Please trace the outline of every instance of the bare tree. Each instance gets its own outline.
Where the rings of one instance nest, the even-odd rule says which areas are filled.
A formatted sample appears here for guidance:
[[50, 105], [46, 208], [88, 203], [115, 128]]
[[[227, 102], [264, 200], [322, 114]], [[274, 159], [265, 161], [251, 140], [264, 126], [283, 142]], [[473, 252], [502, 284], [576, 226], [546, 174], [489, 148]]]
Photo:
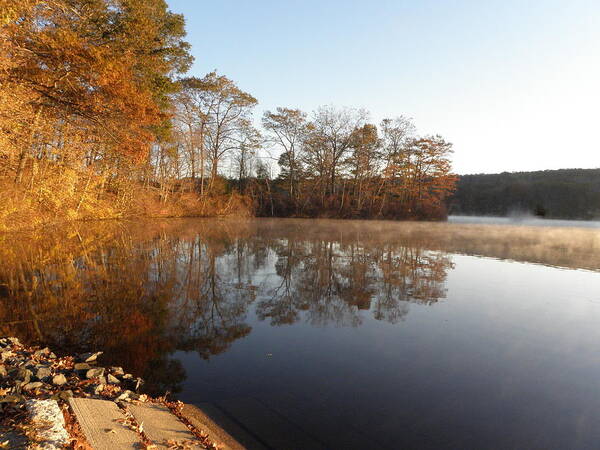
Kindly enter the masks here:
[[250, 117], [253, 107], [257, 104], [257, 100], [249, 94], [239, 89], [234, 82], [224, 76], [218, 76], [214, 71], [205, 76], [200, 82], [200, 87], [203, 91], [207, 108], [206, 114], [209, 118], [206, 124], [204, 135], [206, 141], [207, 155], [210, 163], [211, 185], [216, 179], [220, 162], [231, 150], [238, 149], [248, 134], [248, 129], [251, 125]]
[[307, 139], [305, 161], [318, 175], [323, 199], [326, 194], [334, 195], [336, 191], [336, 180], [341, 174], [346, 156], [351, 147], [354, 130], [361, 127], [366, 121], [368, 114], [365, 110], [349, 108], [336, 108], [332, 106], [322, 106], [314, 113], [313, 120], [310, 125], [310, 132]]
[[279, 161], [281, 172], [280, 178], [286, 181], [288, 191], [291, 199], [296, 203], [298, 196], [298, 184], [302, 169], [302, 156], [303, 146], [308, 130], [307, 115], [298, 109], [294, 109], [278, 107], [276, 112], [266, 111], [263, 116], [262, 124], [267, 133], [267, 142], [281, 150]]

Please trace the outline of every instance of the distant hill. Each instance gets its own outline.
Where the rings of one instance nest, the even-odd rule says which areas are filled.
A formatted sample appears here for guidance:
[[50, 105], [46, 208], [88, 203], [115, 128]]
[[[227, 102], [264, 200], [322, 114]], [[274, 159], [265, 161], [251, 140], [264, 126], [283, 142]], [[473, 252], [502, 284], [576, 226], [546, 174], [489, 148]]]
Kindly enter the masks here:
[[465, 175], [460, 176], [455, 194], [450, 201], [449, 212], [454, 215], [483, 215], [506, 216], [524, 214], [529, 214], [551, 218], [576, 219], [600, 219], [600, 169], [562, 169], [528, 172]]

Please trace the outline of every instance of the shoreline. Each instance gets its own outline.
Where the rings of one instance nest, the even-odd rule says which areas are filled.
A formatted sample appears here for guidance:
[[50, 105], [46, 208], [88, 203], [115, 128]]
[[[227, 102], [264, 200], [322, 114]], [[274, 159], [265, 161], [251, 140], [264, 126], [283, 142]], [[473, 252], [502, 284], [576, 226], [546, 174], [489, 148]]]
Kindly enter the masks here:
[[[108, 448], [116, 444], [111, 442], [124, 436], [145, 448], [167, 447], [171, 449], [204, 448], [242, 448], [236, 441], [217, 425], [208, 420], [198, 421], [201, 411], [193, 406], [167, 399], [168, 393], [160, 397], [152, 397], [140, 392], [144, 380], [126, 372], [120, 367], [104, 367], [97, 365], [101, 351], [72, 356], [58, 357], [50, 349], [24, 345], [15, 337], [3, 337], [0, 341], [0, 448], [68, 448], [77, 449]], [[158, 416], [161, 421], [171, 421], [174, 428], [180, 427], [178, 434], [169, 439], [152, 427], [151, 421], [145, 424], [141, 418]], [[107, 405], [118, 417], [109, 428], [95, 427], [94, 422], [106, 422], [108, 417], [88, 412], [106, 410]]]

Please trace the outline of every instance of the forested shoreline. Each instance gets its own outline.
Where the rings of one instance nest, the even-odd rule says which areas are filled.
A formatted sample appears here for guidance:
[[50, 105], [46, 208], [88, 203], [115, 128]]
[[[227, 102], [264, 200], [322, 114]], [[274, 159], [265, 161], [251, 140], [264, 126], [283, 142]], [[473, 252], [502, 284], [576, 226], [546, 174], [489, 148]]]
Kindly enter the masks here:
[[310, 114], [297, 109], [281, 107], [255, 118], [257, 99], [224, 75], [212, 72], [201, 78], [186, 76], [193, 61], [185, 35], [184, 16], [170, 12], [164, 0], [8, 0], [1, 5], [0, 22], [0, 231], [24, 229], [62, 221], [128, 217], [224, 216], [272, 216], [418, 219], [440, 219], [446, 217], [446, 198], [453, 192], [457, 176], [452, 174], [450, 159], [452, 145], [439, 136], [419, 136], [411, 120], [403, 116], [383, 120], [378, 126], [372, 123], [367, 110], [323, 105]]
[[534, 215], [547, 218], [596, 220], [600, 218], [600, 169], [563, 169], [542, 171], [487, 174], [461, 175], [458, 180], [457, 189], [450, 201], [450, 214], [469, 215], [507, 216], [514, 215]]

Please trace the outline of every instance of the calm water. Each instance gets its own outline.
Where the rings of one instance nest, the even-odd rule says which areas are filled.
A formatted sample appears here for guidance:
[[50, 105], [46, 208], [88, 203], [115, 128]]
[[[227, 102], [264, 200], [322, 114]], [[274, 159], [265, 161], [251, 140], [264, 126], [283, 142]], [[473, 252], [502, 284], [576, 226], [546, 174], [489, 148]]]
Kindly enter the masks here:
[[562, 227], [448, 223], [444, 224], [309, 220], [267, 220], [231, 221], [188, 219], [129, 223], [82, 224], [42, 235], [0, 235], [0, 332], [69, 351], [106, 350], [104, 364], [118, 364], [146, 379], [148, 392], [170, 391], [179, 399], [211, 408], [253, 433], [256, 439], [273, 448], [598, 448], [600, 436], [600, 231], [570, 223]]
[[485, 224], [500, 225], [523, 226], [563, 227], [590, 228], [600, 228], [600, 221], [596, 220], [584, 221], [576, 220], [554, 219], [545, 219], [531, 215], [515, 215], [511, 217], [477, 216], [451, 216], [447, 219], [450, 223], [463, 224]]

